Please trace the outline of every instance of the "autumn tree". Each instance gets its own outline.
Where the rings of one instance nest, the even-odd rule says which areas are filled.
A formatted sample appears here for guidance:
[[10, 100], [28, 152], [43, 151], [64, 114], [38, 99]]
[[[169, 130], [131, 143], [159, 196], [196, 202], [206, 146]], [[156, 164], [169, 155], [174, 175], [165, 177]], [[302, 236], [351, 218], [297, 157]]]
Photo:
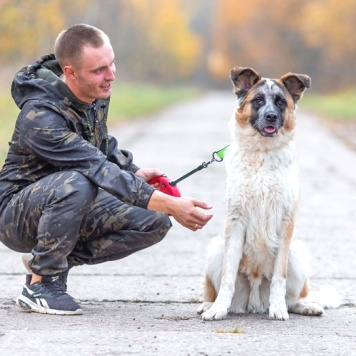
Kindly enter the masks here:
[[76, 23], [87, 23], [103, 29], [110, 36], [118, 61], [119, 74], [128, 76], [132, 79], [144, 80], [148, 79], [160, 82], [170, 82], [191, 76], [197, 65], [201, 46], [199, 37], [193, 33], [189, 27], [189, 21], [192, 13], [183, 9], [181, 0], [129, 0], [109, 0], [103, 1], [89, 0], [0, 0], [0, 25], [1, 59], [5, 64], [35, 58], [43, 54], [53, 51], [53, 41], [60, 30]]
[[301, 30], [304, 35], [307, 42], [314, 51], [318, 53], [318, 71], [320, 75], [319, 83], [322, 88], [328, 90], [332, 89], [334, 90], [355, 85], [354, 80], [356, 76], [356, 42], [354, 37], [356, 30], [355, 14], [356, 12], [356, 0], [344, 0], [340, 2], [336, 2], [332, 0], [315, 0], [312, 2], [308, 2], [303, 9], [303, 26]]
[[216, 82], [225, 83], [230, 69], [235, 65], [255, 67], [263, 75], [275, 77], [289, 71], [294, 71], [308, 74], [312, 77], [313, 87], [319, 90], [334, 90], [350, 85], [354, 86], [354, 79], [356, 72], [356, 63], [355, 59], [356, 45], [353, 36], [356, 30], [355, 14], [356, 8], [356, 0], [346, 0], [338, 3], [332, 0], [250, 0], [245, 2], [233, 0], [214, 0], [215, 14], [212, 24], [213, 39], [211, 49], [207, 57], [207, 67]]
[[345, 0], [338, 2], [331, 0], [193, 0], [27, 0], [0, 0], [0, 43], [2, 71], [9, 64], [31, 60], [52, 51], [55, 37], [60, 30], [76, 23], [88, 23], [103, 29], [110, 36], [117, 59], [119, 78], [130, 80], [148, 80], [160, 83], [176, 83], [196, 79], [198, 84], [228, 86], [230, 69], [236, 65], [253, 67], [265, 76], [277, 77], [289, 71], [309, 74], [312, 78], [312, 87], [323, 90], [337, 89], [347, 86], [353, 86], [356, 73], [356, 42], [352, 36], [356, 31], [354, 16], [356, 9], [356, 0]]
[[130, 71], [132, 77], [140, 79], [149, 79], [161, 82], [170, 82], [179, 78], [186, 78], [192, 75], [197, 65], [197, 61], [201, 46], [200, 38], [189, 29], [189, 14], [183, 11], [180, 0], [157, 0], [153, 1], [141, 0], [134, 0], [128, 1], [121, 0], [117, 9], [115, 30], [107, 28], [107, 31], [114, 40], [114, 44], [117, 48], [117, 58], [123, 62], [125, 71]]
[[231, 0], [218, 0], [216, 4], [216, 14], [213, 26], [213, 46], [208, 58], [209, 69], [214, 77], [218, 80], [224, 78], [232, 67], [236, 65], [254, 67], [264, 75], [277, 76], [292, 70], [303, 70], [301, 58], [304, 54], [305, 41], [299, 29], [300, 17], [304, 0], [291, 0], [287, 1], [281, 0], [252, 0], [244, 2], [238, 2]]
[[65, 24], [64, 19], [59, 16], [60, 12], [61, 0], [43, 0], [33, 1], [11, 0], [1, 0], [0, 5], [0, 27], [1, 59], [2, 65], [18, 61], [27, 58], [36, 58], [42, 50], [46, 51], [49, 46], [53, 47], [53, 37], [62, 29]]

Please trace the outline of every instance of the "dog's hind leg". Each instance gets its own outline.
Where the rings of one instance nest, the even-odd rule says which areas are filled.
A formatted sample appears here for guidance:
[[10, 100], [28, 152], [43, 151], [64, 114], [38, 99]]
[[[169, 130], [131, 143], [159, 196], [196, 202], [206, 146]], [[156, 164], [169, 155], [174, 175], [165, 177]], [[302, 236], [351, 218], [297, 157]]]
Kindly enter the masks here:
[[220, 286], [221, 280], [221, 274], [223, 261], [224, 247], [224, 240], [220, 237], [215, 237], [210, 243], [208, 249], [206, 270], [204, 288], [204, 301], [198, 308], [196, 313], [201, 314], [209, 309], [213, 304], [216, 299], [218, 290]]
[[309, 254], [303, 242], [299, 240], [294, 240], [291, 242], [288, 262], [287, 281], [286, 300], [289, 311], [294, 304], [298, 303], [301, 297], [303, 298], [307, 296], [309, 290], [307, 281], [309, 273]]
[[306, 316], [319, 316], [323, 315], [324, 311], [322, 305], [317, 302], [315, 302], [299, 301], [299, 302], [293, 305], [288, 310], [292, 313], [298, 314]]
[[288, 310], [292, 313], [311, 316], [321, 316], [324, 312], [323, 306], [318, 301], [308, 300], [309, 288], [308, 282], [309, 268], [309, 254], [302, 241], [295, 240], [297, 241], [292, 241], [291, 245], [288, 265], [287, 286], [286, 301], [288, 306]]
[[217, 293], [213, 284], [209, 276], [207, 274], [205, 277], [204, 296], [204, 301], [198, 308], [196, 313], [201, 314], [209, 309], [213, 304], [217, 296]]
[[323, 307], [319, 302], [305, 299], [302, 299], [309, 293], [308, 280], [306, 278], [305, 283], [300, 295], [300, 299], [297, 301], [288, 306], [288, 310], [292, 313], [298, 314], [306, 316], [319, 316], [323, 315], [324, 311]]

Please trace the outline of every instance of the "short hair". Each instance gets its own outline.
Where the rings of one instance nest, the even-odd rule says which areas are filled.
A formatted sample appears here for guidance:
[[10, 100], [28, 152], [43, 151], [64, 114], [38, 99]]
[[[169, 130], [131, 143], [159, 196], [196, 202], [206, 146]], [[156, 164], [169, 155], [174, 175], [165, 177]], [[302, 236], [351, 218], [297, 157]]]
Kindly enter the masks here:
[[69, 63], [77, 67], [79, 66], [81, 54], [83, 47], [89, 45], [95, 48], [103, 46], [106, 41], [110, 41], [108, 36], [101, 30], [93, 26], [85, 24], [78, 24], [72, 26], [69, 28], [60, 32], [55, 41], [54, 52], [56, 58], [62, 69]]

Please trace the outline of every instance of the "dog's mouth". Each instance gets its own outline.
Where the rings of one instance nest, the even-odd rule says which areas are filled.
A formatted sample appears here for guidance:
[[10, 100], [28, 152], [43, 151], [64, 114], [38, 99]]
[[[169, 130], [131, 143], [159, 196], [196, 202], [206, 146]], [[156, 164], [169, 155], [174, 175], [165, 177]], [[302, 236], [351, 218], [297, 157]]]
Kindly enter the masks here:
[[263, 128], [262, 132], [261, 132], [263, 136], [270, 136], [270, 137], [275, 135], [278, 131], [276, 127], [272, 126], [267, 126]]

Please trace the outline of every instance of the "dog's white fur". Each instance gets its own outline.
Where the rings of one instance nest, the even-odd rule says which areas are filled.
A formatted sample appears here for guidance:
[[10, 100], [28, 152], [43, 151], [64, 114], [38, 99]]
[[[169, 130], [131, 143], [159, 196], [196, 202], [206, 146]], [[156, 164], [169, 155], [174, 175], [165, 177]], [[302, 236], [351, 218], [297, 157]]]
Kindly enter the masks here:
[[[310, 78], [304, 75], [288, 74], [278, 80], [277, 93], [285, 95], [287, 106], [284, 115], [283, 125], [273, 137], [263, 137], [249, 122], [250, 102], [261, 89], [268, 96], [275, 82], [261, 77], [253, 69], [235, 67], [232, 72], [236, 93], [240, 93], [237, 109], [230, 122], [232, 141], [225, 158], [227, 171], [226, 198], [225, 238], [214, 238], [209, 248], [206, 274], [205, 301], [198, 309], [204, 320], [218, 320], [226, 318], [228, 313], [263, 313], [268, 312], [271, 319], [285, 320], [289, 318], [288, 311], [305, 315], [323, 315], [323, 306], [317, 302], [308, 301], [308, 283], [309, 267], [308, 253], [301, 241], [294, 240], [295, 220], [299, 198], [298, 166], [294, 137], [295, 115], [295, 103], [301, 96], [304, 90], [310, 83]], [[240, 89], [246, 91], [241, 95]], [[265, 84], [259, 85], [264, 80]]]

